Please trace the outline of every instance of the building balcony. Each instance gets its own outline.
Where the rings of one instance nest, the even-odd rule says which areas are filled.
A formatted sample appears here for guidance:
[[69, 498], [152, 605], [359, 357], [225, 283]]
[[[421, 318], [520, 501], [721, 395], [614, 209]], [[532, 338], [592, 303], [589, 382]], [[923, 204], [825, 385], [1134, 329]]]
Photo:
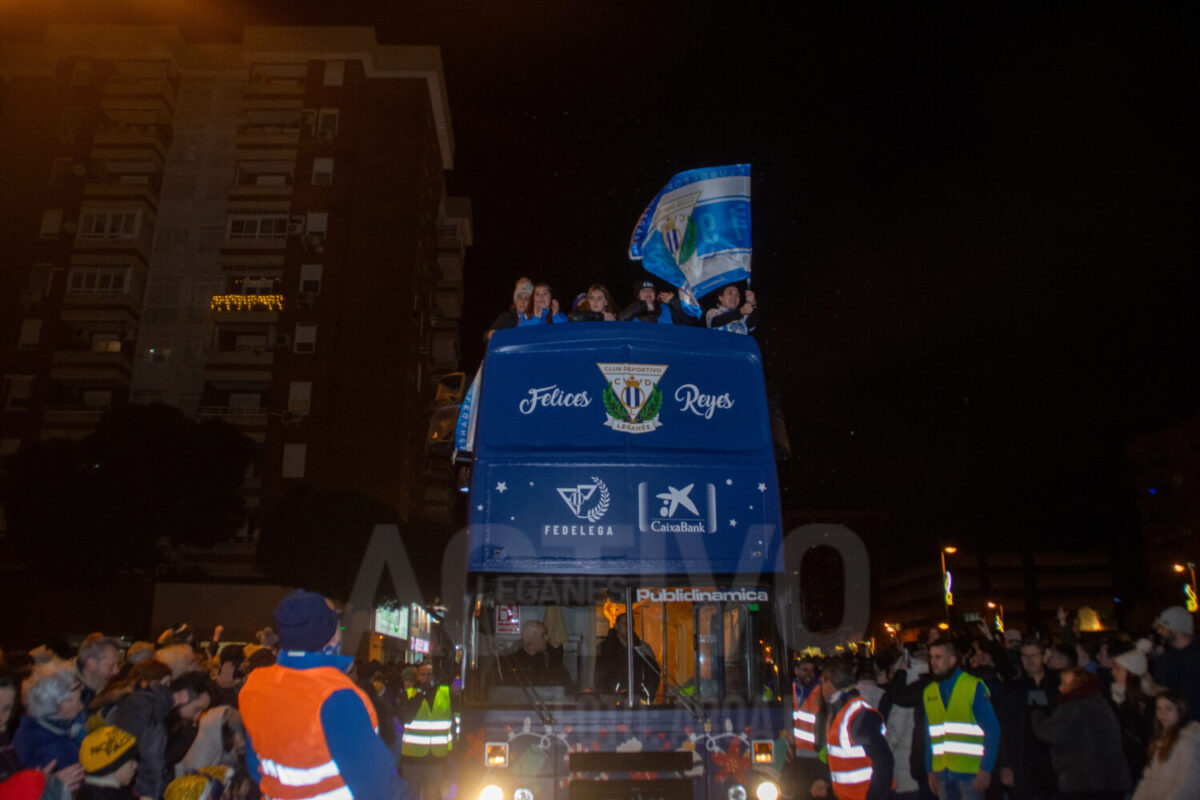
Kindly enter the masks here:
[[300, 128], [288, 126], [256, 126], [246, 125], [239, 128], [235, 138], [235, 148], [285, 147], [298, 145], [300, 139]]
[[78, 426], [94, 426], [108, 409], [96, 408], [88, 408], [80, 404], [64, 405], [48, 406], [43, 413], [43, 426], [57, 425]]
[[231, 295], [214, 295], [210, 301], [210, 309], [216, 322], [273, 323], [277, 321], [279, 312], [283, 309], [283, 295], [247, 295], [233, 294]]
[[107, 127], [99, 130], [93, 135], [92, 144], [96, 148], [109, 147], [116, 148], [139, 147], [152, 148], [163, 154], [168, 149], [172, 140], [172, 131], [170, 125], [159, 124], [155, 125], [128, 125]]
[[126, 200], [131, 199], [140, 200], [152, 206], [157, 205], [159, 194], [159, 189], [157, 181], [149, 181], [142, 183], [132, 183], [107, 180], [109, 181], [90, 181], [84, 184], [83, 191], [84, 196], [88, 198], [98, 198]]
[[109, 368], [127, 373], [131, 372], [132, 366], [131, 359], [126, 354], [119, 352], [59, 349], [53, 352], [52, 361], [56, 367], [68, 365], [92, 368]]
[[292, 184], [274, 185], [245, 184], [232, 186], [229, 191], [229, 198], [234, 201], [241, 200], [251, 200], [259, 198], [270, 198], [291, 197], [293, 193]]
[[298, 80], [288, 80], [281, 79], [275, 80], [252, 81], [245, 86], [243, 97], [248, 101], [253, 99], [269, 97], [303, 97], [306, 91], [305, 82]]
[[257, 408], [241, 408], [219, 406], [215, 407], [201, 407], [196, 415], [201, 419], [219, 419], [238, 426], [255, 427], [266, 426], [269, 415], [267, 409]]
[[213, 350], [208, 352], [206, 360], [207, 365], [224, 365], [235, 366], [254, 365], [269, 366], [274, 363], [274, 352], [264, 350], [232, 351], [226, 350]]
[[[73, 307], [86, 306], [90, 307], [123, 308], [135, 311], [139, 310], [141, 306], [141, 295], [122, 291], [113, 292], [93, 291], [84, 293], [68, 293], [64, 295], [62, 302], [64, 306]], [[75, 320], [83, 320], [78, 315], [70, 317]]]
[[222, 250], [246, 250], [269, 251], [281, 251], [286, 250], [287, 237], [277, 237], [275, 238], [248, 238], [226, 239], [222, 242]]

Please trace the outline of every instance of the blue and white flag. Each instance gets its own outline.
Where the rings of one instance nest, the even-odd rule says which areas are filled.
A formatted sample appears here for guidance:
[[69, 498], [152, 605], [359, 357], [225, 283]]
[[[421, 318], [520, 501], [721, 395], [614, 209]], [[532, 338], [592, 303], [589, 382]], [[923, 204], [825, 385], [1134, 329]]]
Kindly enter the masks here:
[[723, 286], [750, 277], [751, 262], [750, 164], [693, 169], [675, 175], [651, 202], [641, 216], [631, 238], [629, 253], [630, 259], [641, 260], [647, 271], [679, 288], [681, 304], [693, 316], [700, 317], [699, 298]]

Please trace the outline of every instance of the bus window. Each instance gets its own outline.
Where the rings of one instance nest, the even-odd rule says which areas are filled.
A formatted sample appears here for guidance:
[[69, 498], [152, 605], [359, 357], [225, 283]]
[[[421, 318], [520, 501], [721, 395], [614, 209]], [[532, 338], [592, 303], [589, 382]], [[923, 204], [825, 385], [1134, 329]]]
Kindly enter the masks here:
[[469, 630], [464, 696], [466, 703], [490, 707], [564, 706], [647, 707], [700, 704], [712, 706], [751, 705], [778, 701], [781, 695], [774, 654], [779, 652], [767, 587], [722, 585], [694, 586], [636, 576], [489, 576], [478, 576], [471, 605], [475, 610]]

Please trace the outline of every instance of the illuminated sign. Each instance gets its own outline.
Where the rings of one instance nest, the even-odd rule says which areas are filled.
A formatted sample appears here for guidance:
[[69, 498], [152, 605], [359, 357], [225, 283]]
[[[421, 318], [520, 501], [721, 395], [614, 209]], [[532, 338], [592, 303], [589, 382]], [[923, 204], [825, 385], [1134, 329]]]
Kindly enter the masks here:
[[393, 608], [377, 607], [375, 611], [374, 632], [398, 639], [407, 639], [409, 626], [408, 610], [403, 608]]
[[431, 652], [431, 648], [429, 640], [415, 637], [411, 637], [409, 641], [410, 650], [414, 652], [427, 654]]

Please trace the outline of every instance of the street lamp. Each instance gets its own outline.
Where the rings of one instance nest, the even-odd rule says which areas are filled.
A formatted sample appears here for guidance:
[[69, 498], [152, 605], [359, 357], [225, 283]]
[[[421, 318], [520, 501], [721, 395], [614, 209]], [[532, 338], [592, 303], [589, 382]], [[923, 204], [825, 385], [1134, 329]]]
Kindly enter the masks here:
[[1197, 599], [1197, 589], [1195, 569], [1195, 563], [1191, 561], [1183, 563], [1175, 563], [1172, 565], [1175, 572], [1182, 574], [1185, 570], [1189, 572], [1190, 579], [1190, 583], [1186, 585], [1185, 590], [1186, 606], [1188, 611], [1194, 613], [1200, 607], [1200, 603]]
[[957, 548], [953, 546], [943, 546], [940, 553], [943, 596], [946, 616], [948, 621], [950, 617], [950, 608], [954, 602], [952, 590], [952, 574], [947, 570], [946, 556], [956, 554]]

